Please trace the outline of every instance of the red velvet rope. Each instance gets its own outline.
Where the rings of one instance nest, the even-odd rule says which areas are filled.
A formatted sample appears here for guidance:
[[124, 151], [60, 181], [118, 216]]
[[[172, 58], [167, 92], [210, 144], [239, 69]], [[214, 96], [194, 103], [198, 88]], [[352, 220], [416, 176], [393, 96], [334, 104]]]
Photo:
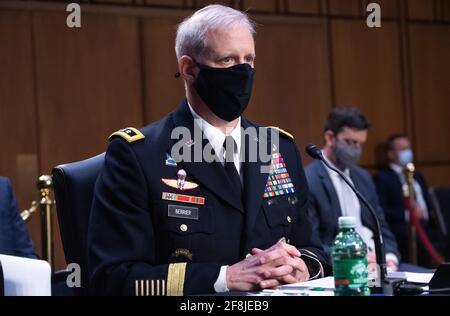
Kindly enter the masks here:
[[421, 221], [417, 218], [415, 210], [412, 206], [410, 198], [406, 197], [405, 200], [405, 204], [408, 210], [409, 214], [410, 222], [414, 224], [416, 227], [417, 234], [422, 244], [427, 252], [431, 257], [434, 262], [438, 265], [442, 264], [444, 262], [444, 258], [439, 254], [430, 241], [422, 225]]

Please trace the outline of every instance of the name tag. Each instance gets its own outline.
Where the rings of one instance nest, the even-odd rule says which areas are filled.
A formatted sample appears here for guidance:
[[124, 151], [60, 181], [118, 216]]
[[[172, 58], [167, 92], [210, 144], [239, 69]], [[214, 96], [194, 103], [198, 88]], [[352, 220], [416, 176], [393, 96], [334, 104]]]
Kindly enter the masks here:
[[168, 205], [168, 217], [188, 219], [197, 220], [199, 219], [199, 209], [197, 208], [184, 206], [174, 205]]

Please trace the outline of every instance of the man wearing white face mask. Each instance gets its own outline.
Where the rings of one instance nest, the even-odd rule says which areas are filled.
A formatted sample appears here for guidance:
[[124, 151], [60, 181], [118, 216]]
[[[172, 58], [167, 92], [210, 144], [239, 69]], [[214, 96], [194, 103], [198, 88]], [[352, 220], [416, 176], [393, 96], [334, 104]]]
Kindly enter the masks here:
[[[407, 258], [408, 240], [408, 228], [407, 223], [409, 214], [405, 207], [402, 187], [406, 182], [406, 177], [404, 171], [406, 165], [414, 161], [414, 157], [409, 139], [403, 135], [397, 134], [389, 137], [385, 145], [385, 152], [388, 165], [378, 173], [375, 179], [380, 202], [385, 212], [386, 219], [392, 231], [396, 237], [397, 242], [403, 258]], [[428, 188], [424, 178], [418, 171], [414, 176], [414, 187], [416, 198], [415, 208], [417, 217], [422, 221], [422, 224], [430, 237], [431, 231], [429, 223], [430, 219], [430, 204], [428, 200]], [[426, 266], [430, 265], [430, 261], [429, 257], [425, 252], [419, 241], [418, 247], [419, 264]]]

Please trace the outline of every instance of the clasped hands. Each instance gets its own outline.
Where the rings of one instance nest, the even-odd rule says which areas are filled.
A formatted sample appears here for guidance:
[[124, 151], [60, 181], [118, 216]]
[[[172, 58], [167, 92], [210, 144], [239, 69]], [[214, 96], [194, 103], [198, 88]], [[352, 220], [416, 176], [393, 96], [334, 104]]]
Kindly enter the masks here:
[[275, 288], [283, 284], [289, 284], [307, 281], [310, 277], [308, 269], [305, 263], [301, 258], [301, 252], [295, 247], [290, 245], [283, 241], [281, 241], [268, 249], [264, 250], [253, 248], [249, 256], [245, 259], [227, 268], [226, 276], [227, 286], [230, 291], [251, 291]]

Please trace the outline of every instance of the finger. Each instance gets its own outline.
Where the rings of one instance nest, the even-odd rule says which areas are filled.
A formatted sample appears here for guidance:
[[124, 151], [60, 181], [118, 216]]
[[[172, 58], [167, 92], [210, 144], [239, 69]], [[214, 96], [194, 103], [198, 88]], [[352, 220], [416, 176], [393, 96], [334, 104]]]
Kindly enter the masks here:
[[377, 265], [374, 263], [369, 263], [367, 267], [368, 272], [376, 272], [377, 270]]
[[307, 267], [304, 261], [300, 258], [289, 258], [286, 260], [286, 264], [288, 264], [292, 266], [294, 270], [297, 270], [304, 273], [308, 271]]
[[393, 270], [393, 271], [397, 271], [398, 268], [396, 263], [394, 261], [390, 260], [387, 262], [387, 266]]
[[301, 255], [300, 251], [295, 247], [284, 242], [280, 242], [282, 243], [278, 243], [278, 247], [280, 247], [285, 250], [288, 254], [294, 257], [300, 257]]
[[283, 242], [281, 242], [265, 251], [260, 253], [262, 256], [262, 264], [268, 263], [269, 262], [274, 261], [280, 258], [287, 257], [299, 258], [301, 255], [300, 251], [297, 248]]
[[264, 252], [265, 251], [258, 248], [253, 248], [250, 253], [253, 255], [259, 254]]
[[248, 275], [242, 279], [245, 282], [253, 284], [256, 286], [257, 285], [262, 281], [264, 280], [264, 279], [256, 274], [251, 274], [249, 275]]
[[304, 260], [300, 258], [294, 258], [295, 263], [296, 261], [297, 266], [297, 270], [304, 273], [309, 273], [308, 267], [307, 266]]
[[294, 270], [298, 270], [302, 272], [306, 272], [309, 270], [308, 269], [304, 261], [300, 258], [294, 258], [287, 256], [275, 260], [272, 264], [273, 266], [290, 265]]
[[369, 252], [366, 257], [368, 262], [371, 263], [372, 263], [376, 261], [376, 257], [374, 253], [373, 252]]
[[285, 241], [281, 240], [279, 242], [275, 244], [271, 247], [266, 250], [266, 252], [271, 252], [280, 249], [282, 249], [291, 255], [291, 256], [298, 257], [301, 255], [299, 250], [295, 247], [286, 243]]
[[267, 252], [261, 253], [261, 260], [262, 264], [264, 264], [276, 261], [278, 259], [289, 256], [288, 255], [287, 252], [283, 249], [281, 248], [280, 248]]
[[264, 272], [264, 277], [267, 278], [278, 278], [291, 274], [294, 270], [294, 268], [292, 266], [288, 265], [284, 265], [276, 268], [271, 269]]
[[248, 257], [244, 260], [245, 264], [244, 269], [251, 269], [262, 265], [265, 263], [265, 259], [261, 256], [255, 255], [253, 255]]
[[284, 276], [281, 279], [282, 283], [287, 284], [291, 284], [298, 283], [300, 282], [300, 278], [295, 276], [291, 274]]
[[307, 268], [305, 272], [299, 272], [300, 275], [299, 278], [300, 281], [298, 282], [304, 282], [309, 280], [311, 276], [310, 275], [308, 270]]
[[259, 283], [259, 287], [260, 285], [261, 289], [264, 289], [275, 288], [280, 286], [280, 282], [278, 280], [274, 279], [267, 279], [269, 280], [264, 280]]
[[264, 250], [265, 252], [269, 252], [274, 250], [278, 247], [278, 243], [275, 244], [271, 246], [271, 247]]
[[285, 276], [281, 278], [282, 283], [291, 284], [304, 282], [308, 280], [309, 280], [309, 273], [304, 273], [297, 270], [293, 273]]

